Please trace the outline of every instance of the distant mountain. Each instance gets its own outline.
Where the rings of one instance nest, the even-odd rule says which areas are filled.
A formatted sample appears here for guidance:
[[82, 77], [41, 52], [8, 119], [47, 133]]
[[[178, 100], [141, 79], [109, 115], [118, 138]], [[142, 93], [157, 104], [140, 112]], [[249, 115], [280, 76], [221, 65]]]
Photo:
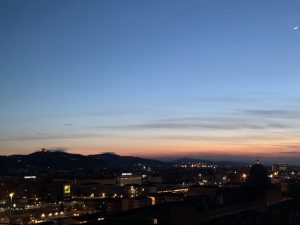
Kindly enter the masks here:
[[229, 165], [234, 166], [245, 164], [243, 163], [228, 161], [216, 161], [193, 158], [181, 158], [170, 161], [162, 161], [130, 156], [122, 156], [111, 153], [107, 153], [92, 155], [73, 154], [59, 151], [49, 151], [43, 150], [26, 155], [22, 155], [0, 156], [0, 171], [4, 172], [7, 171], [35, 171], [35, 169], [41, 170], [50, 169], [56, 170], [73, 169], [87, 169], [91, 168], [96, 169], [106, 168], [130, 170], [134, 168], [147, 167], [167, 166], [171, 166], [176, 164], [199, 163], [213, 164], [222, 167]]
[[0, 168], [10, 168], [10, 169], [14, 168], [18, 169], [27, 168], [52, 168], [56, 169], [65, 168], [102, 168], [111, 167], [115, 168], [130, 167], [138, 165], [151, 166], [157, 166], [164, 165], [165, 163], [155, 160], [129, 156], [122, 156], [110, 153], [107, 153], [95, 155], [90, 155], [86, 156], [78, 154], [72, 154], [64, 152], [53, 152], [44, 150], [27, 155], [22, 155], [0, 156]]
[[93, 155], [87, 156], [94, 159], [100, 160], [109, 165], [113, 165], [113, 164], [117, 165], [122, 166], [139, 165], [138, 164], [142, 165], [151, 166], [155, 165], [156, 166], [166, 164], [162, 162], [157, 160], [141, 158], [140, 157], [128, 156], [121, 156], [116, 154], [108, 153], [105, 153], [97, 155]]

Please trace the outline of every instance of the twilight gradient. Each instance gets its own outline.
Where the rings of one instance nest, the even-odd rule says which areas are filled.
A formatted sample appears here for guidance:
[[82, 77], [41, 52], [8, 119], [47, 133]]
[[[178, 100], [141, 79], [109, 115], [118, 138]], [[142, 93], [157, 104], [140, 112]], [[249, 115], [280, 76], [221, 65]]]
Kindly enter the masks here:
[[286, 1], [189, 0], [119, 1], [38, 0], [24, 1], [5, 0], [0, 2], [0, 154], [28, 153], [43, 147], [64, 149], [70, 152], [89, 154], [111, 151], [124, 155], [139, 155], [148, 157], [178, 155], [207, 156], [253, 156], [257, 154], [267, 157], [299, 159], [300, 153], [300, 32], [292, 28], [300, 23], [300, 2], [296, 0]]

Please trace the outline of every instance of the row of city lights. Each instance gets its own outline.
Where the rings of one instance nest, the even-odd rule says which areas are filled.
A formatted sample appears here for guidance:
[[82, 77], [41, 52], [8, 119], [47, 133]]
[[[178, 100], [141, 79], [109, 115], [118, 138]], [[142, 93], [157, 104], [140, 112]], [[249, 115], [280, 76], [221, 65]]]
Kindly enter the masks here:
[[[64, 215], [64, 212], [57, 213], [59, 212], [51, 213], [51, 211], [48, 215], [48, 217], [52, 217], [53, 215], [56, 216], [60, 215], [60, 216]], [[41, 215], [41, 218], [45, 218], [46, 216], [45, 212], [44, 214], [43, 212]]]

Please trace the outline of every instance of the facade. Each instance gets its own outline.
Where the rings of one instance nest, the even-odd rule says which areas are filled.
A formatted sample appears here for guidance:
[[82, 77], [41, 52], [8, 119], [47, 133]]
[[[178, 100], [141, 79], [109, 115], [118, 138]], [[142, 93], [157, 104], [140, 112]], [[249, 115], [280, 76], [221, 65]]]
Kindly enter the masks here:
[[121, 186], [137, 184], [140, 185], [142, 184], [142, 177], [140, 176], [136, 176], [131, 173], [122, 173], [120, 177], [117, 178], [117, 183]]
[[272, 167], [272, 172], [287, 172], [288, 170], [288, 165], [286, 164], [273, 164]]

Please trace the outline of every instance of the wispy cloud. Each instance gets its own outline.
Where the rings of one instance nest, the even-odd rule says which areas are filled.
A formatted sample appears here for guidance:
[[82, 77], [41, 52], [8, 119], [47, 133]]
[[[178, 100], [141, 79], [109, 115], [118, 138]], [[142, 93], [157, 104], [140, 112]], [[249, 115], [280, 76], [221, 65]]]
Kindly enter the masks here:
[[285, 155], [295, 155], [300, 156], [300, 148], [299, 151], [281, 151], [277, 153], [279, 153]]
[[89, 138], [93, 138], [95, 137], [100, 138], [110, 136], [110, 134], [105, 133], [85, 133], [67, 134], [47, 134], [43, 133], [45, 134], [33, 135], [22, 135], [9, 137], [5, 138], [1, 138], [0, 141], [21, 141], [40, 140], [49, 140], [68, 139], [72, 139]]
[[[46, 114], [40, 115], [40, 114], [24, 116], [14, 120], [16, 122], [22, 122], [26, 121], [29, 122], [39, 120], [47, 120], [51, 119], [55, 120], [60, 119], [73, 117], [72, 118], [92, 117], [104, 117], [102, 116], [109, 117], [113, 117], [117, 116], [124, 115], [132, 114], [134, 112], [116, 111], [91, 111], [89, 112], [81, 112], [75, 113], [71, 112], [69, 113], [67, 112], [58, 114], [52, 113], [54, 114]], [[63, 125], [71, 125], [71, 123], [67, 123]]]
[[291, 126], [286, 124], [280, 123], [269, 122], [261, 123], [247, 123], [237, 122], [233, 120], [231, 121], [210, 121], [206, 122], [192, 121], [187, 121], [185, 117], [185, 119], [180, 119], [172, 120], [175, 122], [157, 122], [157, 121], [142, 123], [133, 124], [118, 126], [95, 126], [92, 128], [101, 129], [119, 129], [152, 130], [160, 129], [173, 130], [196, 130], [194, 129], [203, 130], [239, 130], [243, 129], [250, 130], [278, 129], [287, 128], [291, 128]]
[[289, 110], [277, 109], [265, 110], [261, 110], [255, 109], [257, 110], [243, 110], [244, 113], [249, 115], [256, 116], [270, 117], [281, 118], [289, 119], [290, 118], [300, 118], [300, 111], [296, 110]]
[[273, 136], [260, 135], [254, 134], [243, 135], [239, 134], [233, 135], [232, 134], [227, 136], [223, 135], [210, 135], [212, 136], [206, 135], [208, 136], [200, 135], [193, 135], [179, 134], [175, 134], [165, 135], [164, 134], [160, 135], [148, 136], [148, 138], [151, 138], [155, 140], [159, 139], [174, 140], [178, 140], [199, 141], [205, 141], [213, 143], [220, 142], [225, 142], [229, 143], [233, 145], [237, 144], [240, 145], [248, 145], [250, 144], [246, 141], [253, 140], [259, 141], [261, 140], [265, 141], [267, 140], [272, 141], [277, 138]]
[[282, 155], [299, 155], [300, 157], [300, 144], [296, 143], [291, 143], [287, 144], [279, 144], [273, 145], [271, 146], [277, 149], [278, 149], [280, 150], [275, 152]]

